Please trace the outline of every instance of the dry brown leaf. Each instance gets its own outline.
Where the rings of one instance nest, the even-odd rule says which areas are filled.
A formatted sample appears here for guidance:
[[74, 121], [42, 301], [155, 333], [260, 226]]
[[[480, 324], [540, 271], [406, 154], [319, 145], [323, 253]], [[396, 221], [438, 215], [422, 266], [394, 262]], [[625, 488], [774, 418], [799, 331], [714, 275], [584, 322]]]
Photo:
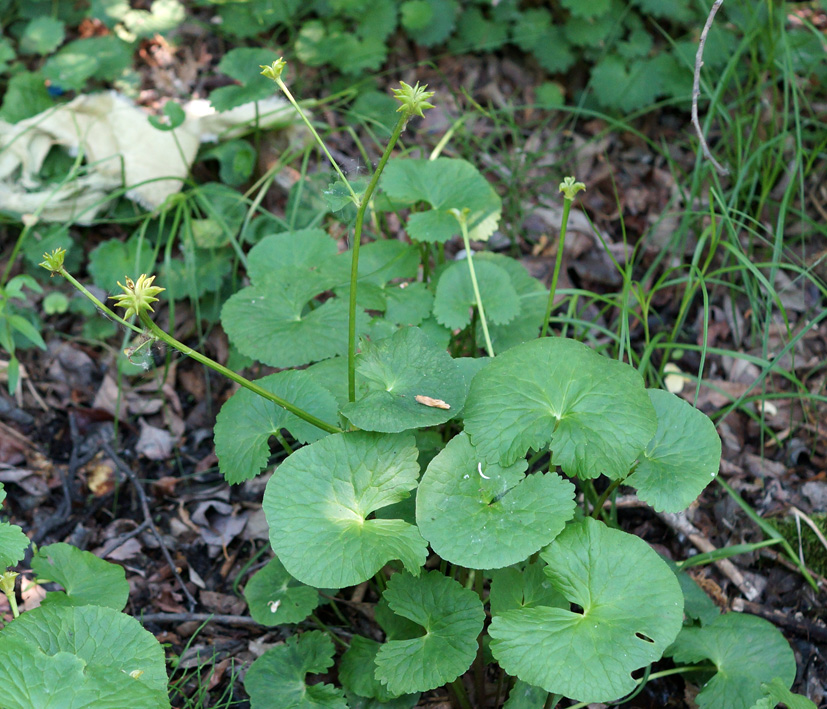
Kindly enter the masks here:
[[419, 403], [429, 407], [438, 408], [447, 410], [451, 408], [449, 404], [442, 400], [433, 398], [423, 395], [416, 395], [415, 400]]

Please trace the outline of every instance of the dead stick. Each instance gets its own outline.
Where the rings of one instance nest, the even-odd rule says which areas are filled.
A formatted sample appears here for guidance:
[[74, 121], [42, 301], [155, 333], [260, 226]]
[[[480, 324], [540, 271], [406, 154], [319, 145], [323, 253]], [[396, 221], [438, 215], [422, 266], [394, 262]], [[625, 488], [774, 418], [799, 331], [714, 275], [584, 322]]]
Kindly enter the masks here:
[[226, 624], [252, 626], [257, 626], [264, 629], [264, 626], [248, 616], [227, 615], [204, 613], [153, 613], [149, 614], [144, 614], [134, 617], [143, 623], [153, 622], [158, 623], [172, 623], [196, 621], [197, 622], [212, 622]]
[[[685, 512], [676, 514], [670, 513], [658, 513], [658, 517], [675, 531], [687, 537], [692, 544], [703, 552], [712, 552], [718, 550], [713, 543], [704, 536], [700, 532], [687, 518]], [[719, 569], [740, 591], [749, 601], [753, 601], [760, 595], [760, 591], [741, 573], [729, 559], [720, 559], [714, 563]]]
[[715, 0], [700, 36], [695, 62], [692, 98], [692, 108], [691, 112], [692, 122], [698, 136], [703, 154], [712, 164], [718, 173], [723, 176], [729, 174], [729, 170], [718, 163], [711, 153], [701, 127], [698, 116], [698, 101], [700, 94], [700, 74], [703, 63], [703, 54], [707, 35], [716, 14], [724, 0]]
[[123, 462], [106, 439], [102, 436], [101, 441], [103, 449], [116, 465], [129, 479], [138, 496], [145, 520], [159, 544], [161, 550], [173, 574], [181, 588], [187, 600], [188, 608], [192, 612], [198, 603], [189, 591], [180, 575], [163, 539], [153, 521], [144, 489], [137, 477], [130, 467]]

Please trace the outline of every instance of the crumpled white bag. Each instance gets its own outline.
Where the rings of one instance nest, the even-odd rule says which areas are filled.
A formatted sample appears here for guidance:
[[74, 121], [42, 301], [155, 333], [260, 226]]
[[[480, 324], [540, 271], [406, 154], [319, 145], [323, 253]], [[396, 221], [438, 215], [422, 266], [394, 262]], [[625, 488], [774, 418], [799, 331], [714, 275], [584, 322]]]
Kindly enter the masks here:
[[[127, 197], [149, 209], [156, 208], [181, 188], [201, 143], [243, 134], [256, 121], [256, 103], [246, 104], [230, 111], [216, 113], [207, 100], [192, 100], [183, 107], [187, 118], [181, 126], [171, 131], [158, 130], [149, 123], [147, 113], [121, 94], [113, 91], [79, 96], [71, 101], [14, 124], [0, 121], [0, 209], [25, 214], [36, 214], [40, 220], [88, 225], [114, 196], [113, 192], [124, 188]], [[260, 127], [285, 129], [289, 143], [306, 141], [307, 133], [290, 104], [279, 96], [258, 102], [258, 123]], [[62, 183], [45, 184], [37, 177], [46, 157], [53, 146], [62, 146], [72, 155], [82, 154], [84, 163], [73, 178]]]

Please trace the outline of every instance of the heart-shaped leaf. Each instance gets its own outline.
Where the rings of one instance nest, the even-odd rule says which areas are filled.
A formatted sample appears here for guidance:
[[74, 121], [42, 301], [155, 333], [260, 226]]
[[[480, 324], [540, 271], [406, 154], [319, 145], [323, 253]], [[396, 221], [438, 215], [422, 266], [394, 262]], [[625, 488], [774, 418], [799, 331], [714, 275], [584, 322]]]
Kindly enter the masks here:
[[679, 662], [695, 663], [704, 660], [712, 660], [718, 671], [704, 686], [695, 701], [699, 707], [726, 707], [730, 709], [749, 709], [764, 696], [761, 684], [778, 677], [788, 689], [796, 677], [796, 662], [791, 648], [779, 630], [769, 622], [759, 617], [731, 612], [702, 627], [685, 627], [667, 653]]
[[[377, 704], [382, 705], [389, 702], [391, 707], [403, 706], [412, 707], [416, 702], [418, 694], [403, 695], [399, 697], [389, 692], [386, 686], [381, 683], [375, 676], [376, 667], [375, 658], [381, 646], [377, 641], [357, 635], [351, 639], [350, 648], [343, 654], [339, 667], [339, 679], [345, 688], [358, 696], [377, 700]], [[400, 702], [393, 702], [397, 699], [403, 700]]]
[[406, 435], [383, 435], [361, 431], [329, 436], [294, 453], [278, 468], [267, 484], [263, 504], [273, 548], [288, 572], [298, 580], [316, 587], [341, 588], [359, 583], [371, 577], [389, 561], [399, 558], [411, 573], [418, 573], [426, 558], [427, 544], [413, 525], [397, 519], [367, 519], [371, 512], [404, 499], [416, 485], [419, 471], [413, 437]]
[[657, 432], [647, 446], [634, 473], [626, 480], [626, 484], [637, 488], [639, 497], [657, 510], [676, 513], [688, 507], [718, 473], [721, 456], [721, 442], [714, 425], [708, 417], [685, 401], [670, 392], [659, 390], [648, 390], [649, 396], [656, 412], [658, 423]]
[[421, 533], [430, 543], [435, 552], [451, 563], [474, 569], [499, 568], [522, 561], [554, 539], [574, 513], [574, 486], [554, 473], [525, 475], [526, 461], [519, 461], [508, 468], [482, 462], [465, 434], [459, 434], [431, 462], [417, 490], [417, 523]]
[[613, 479], [623, 478], [656, 431], [655, 413], [639, 374], [630, 365], [603, 357], [581, 343], [563, 338], [544, 338], [522, 344], [498, 356], [474, 378], [465, 406], [465, 429], [482, 458], [510, 465], [532, 448], [539, 450], [548, 445], [552, 451], [552, 465], [560, 465], [567, 475], [590, 478], [603, 474]]
[[[267, 465], [270, 453], [269, 438], [286, 428], [299, 442], [306, 443], [318, 440], [328, 434], [274, 403], [242, 387], [226, 401], [218, 414], [214, 430], [216, 454], [219, 460], [219, 467], [226, 480], [233, 485], [257, 476]], [[254, 382], [264, 389], [294, 404], [324, 421], [333, 422], [337, 421], [337, 406], [334, 397], [308, 374], [302, 371], [286, 371], [270, 375]]]
[[244, 679], [244, 686], [251, 699], [251, 709], [349, 709], [342, 690], [326, 683], [306, 684], [307, 673], [322, 673], [333, 664], [334, 647], [331, 639], [320, 631], [312, 631], [288, 638], [286, 643], [269, 649], [251, 665]]
[[407, 205], [426, 201], [432, 210], [414, 213], [408, 220], [407, 231], [414, 240], [429, 242], [443, 242], [460, 233], [459, 223], [450, 210], [455, 209], [469, 209], [468, 221], [470, 239], [487, 240], [496, 227], [501, 211], [501, 199], [475, 167], [464, 160], [447, 158], [432, 160], [395, 159], [389, 161], [382, 175], [381, 184], [386, 194], [393, 200]]
[[631, 672], [658, 659], [680, 631], [683, 613], [683, 597], [675, 576], [662, 559], [641, 539], [588, 518], [570, 525], [540, 554], [548, 564], [545, 571], [558, 591], [582, 611], [543, 606], [507, 611], [495, 617], [489, 629], [492, 653], [506, 672], [545, 690], [590, 703], [617, 699], [637, 687]]
[[420, 637], [404, 640], [390, 640], [380, 647], [376, 657], [376, 677], [394, 694], [417, 692], [433, 689], [453, 680], [468, 669], [477, 652], [477, 637], [482, 629], [485, 616], [481, 601], [475, 593], [437, 571], [432, 571], [417, 577], [399, 573], [392, 576], [383, 595], [393, 612], [406, 618], [423, 627], [426, 632]]
[[357, 360], [357, 371], [361, 396], [358, 401], [346, 405], [341, 411], [353, 424], [361, 429], [384, 432], [396, 432], [443, 423], [459, 414], [464, 403], [466, 384], [459, 368], [447, 352], [436, 347], [428, 336], [417, 328], [402, 328], [392, 336], [374, 343], [367, 342]]

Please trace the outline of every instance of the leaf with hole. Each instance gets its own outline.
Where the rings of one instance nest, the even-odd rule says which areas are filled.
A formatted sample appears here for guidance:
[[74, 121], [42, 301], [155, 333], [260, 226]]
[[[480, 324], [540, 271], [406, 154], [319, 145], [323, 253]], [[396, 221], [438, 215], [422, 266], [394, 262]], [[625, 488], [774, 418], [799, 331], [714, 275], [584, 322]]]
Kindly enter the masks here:
[[282, 463], [267, 483], [263, 507], [270, 529], [270, 540], [273, 548], [289, 573], [297, 579], [312, 586], [339, 588], [357, 584], [371, 577], [388, 562], [398, 558], [411, 573], [418, 573], [426, 558], [427, 546], [415, 526], [397, 519], [367, 519], [372, 512], [404, 499], [416, 485], [419, 471], [413, 437], [405, 434], [388, 435], [362, 432], [331, 435], [297, 451]]
[[453, 438], [443, 450], [430, 463], [417, 490], [417, 524], [422, 534], [440, 557], [454, 564], [473, 569], [501, 568], [521, 561], [551, 542], [574, 514], [574, 486], [555, 473], [524, 475], [526, 461], [520, 461], [506, 468], [482, 461], [464, 433]]
[[556, 590], [577, 606], [576, 610], [542, 606], [507, 611], [495, 617], [489, 629], [492, 653], [506, 672], [547, 691], [587, 702], [602, 702], [620, 698], [638, 686], [631, 672], [659, 659], [681, 629], [683, 610], [683, 598], [677, 580], [663, 560], [641, 539], [586, 518], [567, 527], [540, 555], [548, 564], [545, 570]]

